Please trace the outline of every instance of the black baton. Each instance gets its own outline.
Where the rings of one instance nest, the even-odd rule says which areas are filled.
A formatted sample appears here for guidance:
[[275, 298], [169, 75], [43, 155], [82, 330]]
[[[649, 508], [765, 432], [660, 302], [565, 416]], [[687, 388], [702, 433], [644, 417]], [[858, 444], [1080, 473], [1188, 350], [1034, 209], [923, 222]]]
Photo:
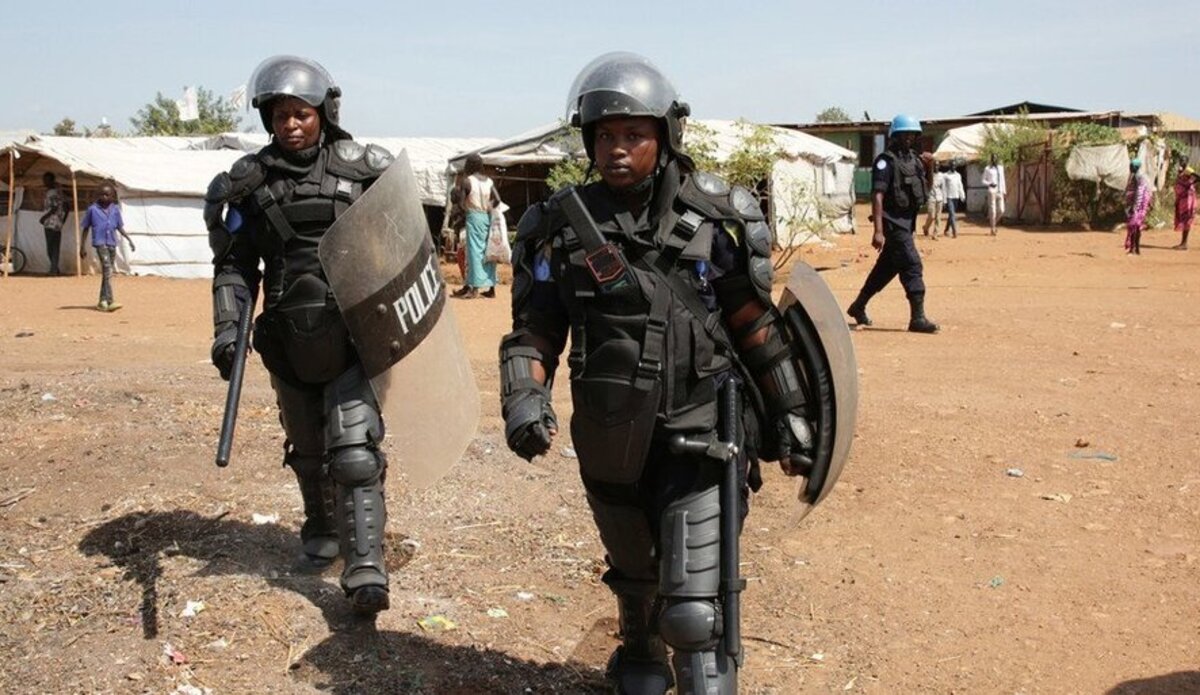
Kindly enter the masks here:
[[741, 409], [739, 383], [735, 378], [729, 378], [725, 383], [720, 396], [721, 420], [721, 439], [730, 446], [730, 452], [725, 464], [724, 474], [720, 490], [721, 558], [721, 588], [723, 608], [723, 629], [725, 653], [741, 664], [740, 609], [740, 592], [745, 588], [745, 582], [740, 576], [740, 493], [739, 468], [741, 457], [737, 447]]
[[229, 464], [247, 358], [252, 316], [254, 307], [254, 297], [242, 306], [238, 322], [234, 359], [231, 366], [229, 383], [215, 463], [219, 467], [225, 467]]

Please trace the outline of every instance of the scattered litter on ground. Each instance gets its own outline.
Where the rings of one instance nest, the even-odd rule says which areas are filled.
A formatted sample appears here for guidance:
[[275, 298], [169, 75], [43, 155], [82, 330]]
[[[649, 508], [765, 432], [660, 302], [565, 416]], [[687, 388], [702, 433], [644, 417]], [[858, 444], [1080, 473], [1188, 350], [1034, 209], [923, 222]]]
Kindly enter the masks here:
[[181, 684], [175, 688], [171, 693], [171, 695], [209, 695], [213, 692], [210, 688], [204, 687], [203, 688], [187, 684]]
[[1075, 445], [1076, 448], [1086, 448], [1090, 446], [1090, 442], [1083, 438], [1077, 438]]
[[256, 525], [265, 525], [278, 523], [280, 515], [276, 514], [265, 515], [256, 513], [252, 513], [252, 522]]
[[194, 617], [207, 608], [203, 601], [196, 601], [188, 600], [184, 609], [181, 611], [180, 616], [186, 618]]
[[491, 618], [497, 619], [501, 619], [509, 617], [507, 612], [504, 608], [500, 607], [494, 607], [487, 610], [487, 615]]
[[532, 601], [535, 597], [534, 593], [523, 591], [518, 591], [515, 596], [518, 600], [523, 601]]
[[1010, 477], [1019, 478], [1024, 477], [1024, 471], [1019, 468], [1008, 468], [1006, 471], [1006, 475]]
[[162, 653], [170, 663], [177, 665], [182, 665], [188, 663], [188, 659], [186, 655], [177, 649], [169, 642], [164, 642]]
[[819, 662], [824, 660], [825, 656], [823, 653], [818, 652], [810, 655], [810, 659], [814, 661], [818, 661]]
[[417, 621], [419, 626], [426, 631], [446, 631], [456, 629], [456, 624], [444, 616], [440, 615], [431, 615], [423, 618]]
[[34, 332], [30, 331], [20, 331], [14, 335], [17, 338], [21, 338], [30, 337], [34, 336]]
[[565, 457], [573, 459], [577, 458], [577, 454], [574, 448], [569, 446], [563, 447], [561, 454]]
[[1108, 461], [1117, 461], [1118, 457], [1114, 454], [1101, 451], [1093, 451], [1089, 452], [1085, 451], [1080, 451], [1076, 452], [1072, 452], [1068, 455], [1072, 458], [1081, 459], [1096, 459]]
[[42, 394], [41, 399], [42, 402], [52, 402], [57, 401], [57, 397], [56, 397], [51, 393], [47, 392]]
[[1069, 503], [1072, 498], [1072, 495], [1067, 493], [1047, 493], [1040, 496], [1041, 499], [1049, 501], [1055, 501], [1065, 503]]
[[1118, 322], [1113, 322], [1110, 324], [1110, 328], [1117, 329], [1121, 329], [1126, 327], [1126, 324]]
[[996, 575], [990, 579], [988, 583], [990, 587], [994, 589], [998, 588], [1004, 584], [1004, 579], [1001, 575]]

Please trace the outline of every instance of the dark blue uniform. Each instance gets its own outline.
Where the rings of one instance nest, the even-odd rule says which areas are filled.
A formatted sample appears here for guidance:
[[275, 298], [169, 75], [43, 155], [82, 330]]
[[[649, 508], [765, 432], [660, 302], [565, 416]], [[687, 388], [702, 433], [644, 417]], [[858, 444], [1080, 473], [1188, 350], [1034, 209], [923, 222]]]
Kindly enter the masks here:
[[924, 294], [923, 265], [913, 239], [916, 220], [924, 200], [925, 169], [915, 153], [910, 152], [902, 154], [889, 151], [876, 158], [873, 168], [872, 193], [883, 192], [883, 223], [885, 242], [876, 262], [864, 284], [862, 293], [868, 299], [881, 290], [898, 275], [908, 297]]

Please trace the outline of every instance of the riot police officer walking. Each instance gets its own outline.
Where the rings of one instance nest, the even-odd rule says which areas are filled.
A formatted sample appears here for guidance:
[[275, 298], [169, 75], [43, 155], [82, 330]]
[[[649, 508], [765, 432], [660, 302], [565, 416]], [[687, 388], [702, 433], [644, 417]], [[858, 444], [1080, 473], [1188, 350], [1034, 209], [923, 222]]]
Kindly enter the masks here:
[[[852, 413], [837, 420], [816, 410], [838, 397], [843, 408], [855, 404], [852, 350], [798, 350], [787, 318], [812, 326], [804, 311], [782, 311], [772, 303], [771, 233], [754, 195], [698, 170], [683, 149], [683, 127], [689, 110], [667, 78], [645, 58], [626, 52], [599, 56], [579, 74], [569, 94], [566, 119], [578, 127], [598, 182], [562, 189], [522, 217], [514, 251], [513, 330], [501, 340], [501, 395], [507, 445], [526, 460], [548, 452], [559, 427], [549, 393], [569, 335], [568, 363], [574, 411], [569, 425], [584, 487], [610, 567], [602, 579], [617, 597], [621, 642], [609, 661], [607, 674], [616, 692], [659, 695], [675, 684], [679, 694], [735, 693], [741, 659], [737, 596], [744, 583], [737, 574], [737, 538], [748, 507], [749, 489], [761, 485], [757, 460], [779, 460], [785, 472], [809, 482], [801, 496], [815, 503], [837, 478], [853, 426]], [[833, 297], [824, 286], [814, 296], [850, 342]], [[831, 365], [825, 355], [850, 364]]]
[[848, 308], [847, 313], [859, 325], [869, 327], [872, 323], [866, 311], [866, 304], [898, 274], [910, 305], [909, 332], [936, 333], [939, 327], [924, 314], [925, 285], [923, 279], [923, 265], [913, 239], [917, 217], [928, 196], [925, 168], [914, 147], [921, 132], [921, 123], [911, 116], [900, 114], [893, 119], [889, 128], [887, 150], [875, 159], [872, 178], [872, 219], [874, 227], [872, 246], [880, 253], [856, 299]]
[[310, 59], [278, 55], [260, 63], [249, 83], [252, 101], [273, 141], [213, 179], [206, 197], [205, 216], [214, 257], [213, 299], [215, 332], [211, 356], [225, 380], [235, 360], [236, 319], [245, 308], [253, 309], [260, 282], [264, 292], [263, 311], [255, 321], [253, 345], [270, 374], [286, 436], [283, 461], [296, 474], [306, 515], [300, 534], [306, 557], [320, 567], [341, 556], [345, 563], [340, 582], [356, 612], [369, 615], [388, 608], [388, 581], [383, 554], [385, 457], [379, 448], [385, 432], [378, 404], [318, 257], [318, 243], [337, 218], [389, 167], [393, 157], [380, 147], [357, 144], [339, 123], [339, 89], [326, 69]]

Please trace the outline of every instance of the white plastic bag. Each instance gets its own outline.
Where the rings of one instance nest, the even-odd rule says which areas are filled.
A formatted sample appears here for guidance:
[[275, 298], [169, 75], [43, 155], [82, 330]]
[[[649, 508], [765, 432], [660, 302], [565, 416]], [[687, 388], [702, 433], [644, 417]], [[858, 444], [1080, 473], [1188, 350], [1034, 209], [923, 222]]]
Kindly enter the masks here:
[[486, 262], [509, 264], [511, 260], [511, 247], [509, 243], [507, 225], [504, 215], [505, 211], [509, 209], [506, 204], [500, 203], [492, 212], [488, 240], [485, 251], [485, 258]]

